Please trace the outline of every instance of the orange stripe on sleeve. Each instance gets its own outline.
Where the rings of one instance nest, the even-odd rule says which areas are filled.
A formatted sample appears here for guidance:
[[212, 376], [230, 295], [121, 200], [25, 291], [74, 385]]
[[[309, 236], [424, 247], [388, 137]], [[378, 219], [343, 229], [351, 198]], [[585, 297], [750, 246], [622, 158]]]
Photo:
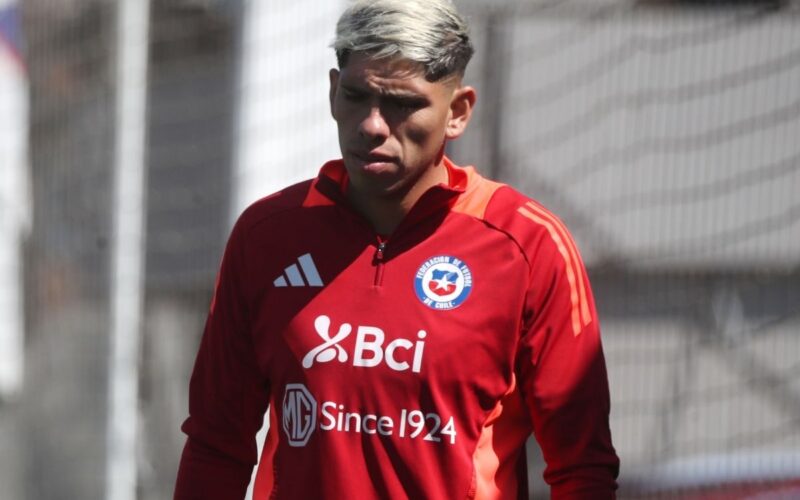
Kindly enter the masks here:
[[576, 276], [580, 298], [582, 321], [583, 327], [592, 322], [592, 318], [587, 298], [586, 284], [583, 274], [584, 271], [580, 255], [570, 234], [563, 222], [559, 219], [541, 207], [532, 202], [528, 202], [527, 206], [530, 210], [551, 221], [559, 231], [565, 244], [569, 251], [572, 258], [572, 262]]
[[518, 212], [522, 215], [545, 227], [556, 245], [566, 264], [567, 279], [570, 287], [571, 313], [573, 332], [575, 336], [580, 335], [582, 328], [580, 313], [579, 294], [577, 287], [576, 279], [569, 252], [560, 235], [552, 223], [548, 220], [544, 219], [530, 211], [525, 207], [519, 207]]

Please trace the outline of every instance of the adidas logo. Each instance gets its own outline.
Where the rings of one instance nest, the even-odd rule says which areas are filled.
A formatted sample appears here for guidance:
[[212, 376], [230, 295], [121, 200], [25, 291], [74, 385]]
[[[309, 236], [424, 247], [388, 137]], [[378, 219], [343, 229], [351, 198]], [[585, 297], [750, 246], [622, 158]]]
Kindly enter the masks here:
[[322, 287], [323, 283], [310, 253], [298, 257], [298, 263], [291, 265], [285, 269], [284, 274], [273, 281], [275, 287], [303, 287], [307, 286], [314, 287]]

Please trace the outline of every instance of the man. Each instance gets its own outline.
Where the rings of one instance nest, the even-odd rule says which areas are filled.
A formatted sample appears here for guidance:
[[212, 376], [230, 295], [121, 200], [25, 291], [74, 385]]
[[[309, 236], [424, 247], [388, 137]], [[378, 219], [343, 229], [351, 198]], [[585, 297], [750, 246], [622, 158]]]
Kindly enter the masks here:
[[471, 168], [458, 168], [444, 155], [445, 143], [462, 135], [470, 119], [477, 93], [461, 81], [472, 50], [465, 24], [448, 0], [375, 0], [355, 2], [340, 18], [334, 44], [340, 69], [330, 71], [331, 114], [337, 123], [343, 159], [326, 163], [316, 179], [296, 185], [253, 204], [239, 219], [229, 240], [191, 383], [189, 416], [182, 429], [189, 435], [177, 481], [176, 498], [242, 499], [257, 458], [255, 435], [269, 406], [271, 423], [255, 481], [255, 498], [514, 498], [526, 496], [524, 442], [534, 431], [547, 461], [545, 476], [555, 498], [614, 498], [618, 465], [608, 428], [609, 395], [597, 321], [584, 267], [565, 227], [544, 208], [506, 186], [483, 179]]

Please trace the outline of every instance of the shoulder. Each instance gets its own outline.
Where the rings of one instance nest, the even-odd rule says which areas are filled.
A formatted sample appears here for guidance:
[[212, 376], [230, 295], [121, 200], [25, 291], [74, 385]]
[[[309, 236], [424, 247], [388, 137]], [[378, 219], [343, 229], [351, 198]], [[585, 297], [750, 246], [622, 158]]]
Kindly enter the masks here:
[[562, 312], [576, 337], [593, 321], [594, 313], [593, 300], [586, 271], [579, 252], [569, 231], [560, 219], [540, 203], [504, 185], [496, 193], [487, 207], [485, 217], [487, 222], [505, 232], [517, 243], [528, 262], [532, 310], [541, 310], [546, 303], [561, 305], [555, 308]]
[[486, 217], [488, 222], [501, 228], [517, 241], [530, 258], [533, 254], [540, 255], [544, 252], [548, 253], [563, 254], [565, 250], [575, 252], [573, 239], [571, 234], [560, 218], [539, 202], [520, 193], [510, 187], [506, 186], [497, 195], [487, 210]]
[[237, 220], [233, 232], [243, 237], [249, 234], [278, 215], [286, 215], [293, 211], [303, 208], [314, 183], [314, 179], [309, 179], [290, 186], [256, 201], [247, 207], [241, 214]]
[[577, 259], [577, 253], [571, 234], [561, 220], [539, 202], [521, 193], [510, 186], [483, 178], [471, 169], [465, 169], [469, 178], [468, 187], [452, 209], [482, 220], [486, 225], [503, 232], [518, 245], [529, 262], [551, 256], [562, 256], [574, 253]]

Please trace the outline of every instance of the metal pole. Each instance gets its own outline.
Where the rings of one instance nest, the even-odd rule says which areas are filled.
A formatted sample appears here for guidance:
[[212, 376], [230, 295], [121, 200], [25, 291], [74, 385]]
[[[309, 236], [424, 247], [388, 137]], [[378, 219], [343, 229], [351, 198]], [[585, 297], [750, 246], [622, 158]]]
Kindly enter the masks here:
[[138, 369], [142, 304], [145, 195], [146, 174], [145, 169], [145, 149], [149, 0], [119, 0], [117, 14], [116, 103], [114, 177], [113, 235], [111, 289], [111, 343], [107, 448], [106, 494], [107, 500], [134, 500], [136, 496], [137, 472], [136, 462], [138, 413]]

